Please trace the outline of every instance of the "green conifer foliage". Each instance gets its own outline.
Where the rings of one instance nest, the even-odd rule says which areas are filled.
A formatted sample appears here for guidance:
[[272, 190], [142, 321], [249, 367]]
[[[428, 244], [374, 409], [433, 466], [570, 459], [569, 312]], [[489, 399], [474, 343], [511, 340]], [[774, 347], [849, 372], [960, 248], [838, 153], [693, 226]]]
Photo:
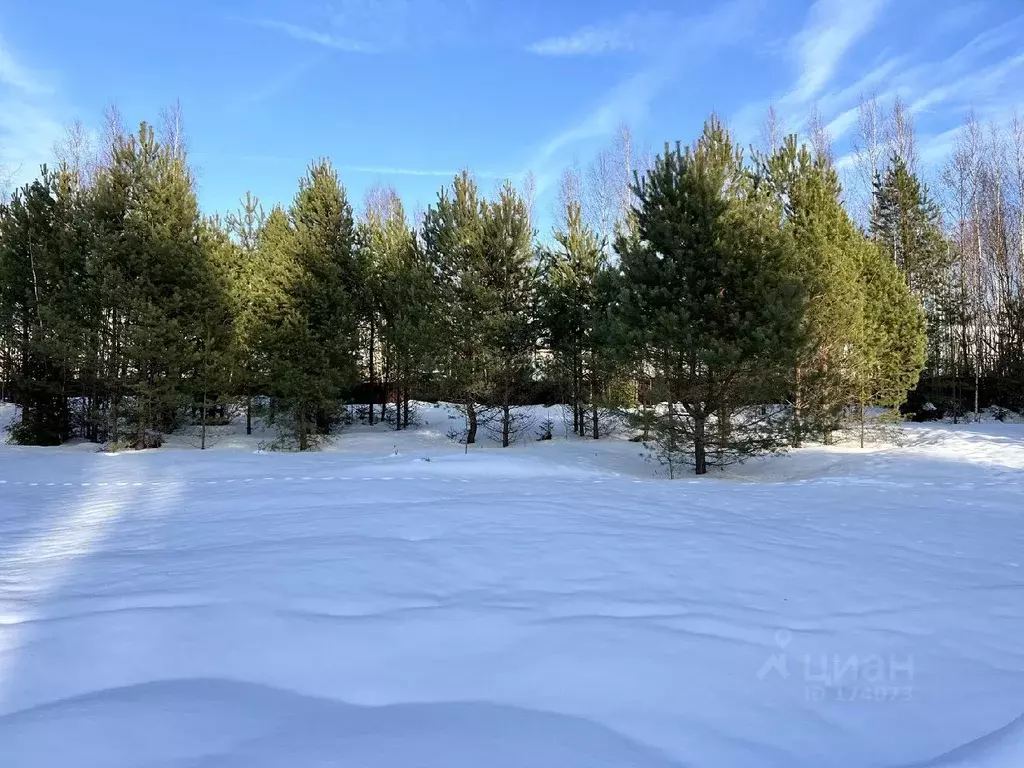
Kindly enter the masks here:
[[667, 147], [637, 186], [636, 237], [619, 239], [622, 290], [616, 309], [618, 322], [629, 328], [635, 356], [647, 362], [664, 382], [668, 403], [656, 419], [653, 438], [671, 474], [687, 453], [698, 474], [706, 474], [708, 466], [779, 446], [782, 436], [759, 420], [738, 417], [747, 406], [760, 401], [766, 385], [792, 369], [798, 349], [803, 302], [800, 286], [794, 275], [792, 242], [778, 228], [777, 217], [768, 198], [756, 191], [726, 130], [712, 117], [699, 140], [689, 149]]

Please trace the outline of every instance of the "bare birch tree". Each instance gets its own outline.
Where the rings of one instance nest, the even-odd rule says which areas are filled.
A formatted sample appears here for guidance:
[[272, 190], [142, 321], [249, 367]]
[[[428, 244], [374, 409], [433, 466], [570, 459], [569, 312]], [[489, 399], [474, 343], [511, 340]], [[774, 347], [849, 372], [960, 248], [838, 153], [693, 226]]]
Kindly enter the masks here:
[[917, 148], [915, 127], [912, 114], [903, 100], [898, 95], [894, 101], [892, 110], [886, 122], [886, 138], [890, 157], [895, 156], [902, 160], [910, 172], [915, 174], [918, 172], [919, 160]]
[[769, 105], [760, 132], [760, 145], [759, 149], [766, 155], [772, 155], [780, 146], [785, 134], [785, 129], [781, 122], [774, 104]]
[[77, 180], [80, 187], [86, 187], [90, 184], [99, 161], [92, 137], [89, 131], [81, 120], [77, 119], [66, 127], [64, 136], [54, 144], [53, 150], [54, 156], [58, 163], [63, 164]]
[[886, 166], [886, 156], [884, 132], [884, 118], [877, 97], [873, 95], [861, 98], [858, 111], [858, 131], [852, 143], [856, 184], [856, 198], [859, 209], [856, 213], [856, 218], [863, 223], [870, 221], [874, 205], [874, 184], [876, 179], [882, 175]]
[[830, 166], [834, 166], [835, 161], [832, 140], [823, 117], [816, 104], [811, 110], [808, 120], [807, 131], [815, 156], [822, 159]]

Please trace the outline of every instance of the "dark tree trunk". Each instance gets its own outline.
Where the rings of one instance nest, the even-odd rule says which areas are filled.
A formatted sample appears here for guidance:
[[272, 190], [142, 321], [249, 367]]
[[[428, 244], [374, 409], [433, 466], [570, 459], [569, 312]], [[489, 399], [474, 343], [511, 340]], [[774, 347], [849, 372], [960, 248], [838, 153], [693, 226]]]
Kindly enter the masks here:
[[802, 394], [802, 378], [799, 366], [795, 372], [794, 412], [793, 435], [793, 447], [798, 448], [802, 446], [803, 433], [802, 414], [803, 407]]
[[698, 475], [703, 475], [707, 473], [706, 445], [705, 428], [705, 417], [702, 415], [698, 417], [694, 417], [694, 441], [695, 473]]
[[[369, 385], [368, 389], [369, 393], [369, 424], [374, 426], [375, 390], [375, 326], [371, 320], [369, 335]], [[382, 421], [383, 419], [383, 410], [382, 412]]]
[[468, 428], [466, 441], [467, 445], [471, 444], [475, 444], [477, 435], [478, 423], [476, 408], [472, 400], [466, 403], [468, 422]]

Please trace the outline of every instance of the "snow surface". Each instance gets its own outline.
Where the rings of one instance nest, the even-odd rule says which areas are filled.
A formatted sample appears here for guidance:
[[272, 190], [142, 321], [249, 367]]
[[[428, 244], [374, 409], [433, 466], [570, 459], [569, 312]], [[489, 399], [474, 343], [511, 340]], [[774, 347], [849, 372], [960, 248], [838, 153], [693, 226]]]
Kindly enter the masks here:
[[422, 426], [405, 434], [356, 426], [320, 454], [257, 453], [268, 432], [246, 438], [235, 426], [212, 434], [213, 451], [193, 451], [194, 437], [175, 437], [161, 450], [112, 456], [83, 443], [51, 450], [0, 446], [0, 765], [50, 768], [324, 766], [464, 768], [662, 766], [787, 768], [845, 766], [1024, 767], [1024, 424], [908, 425], [897, 445], [813, 447], [701, 479], [662, 480], [626, 440], [530, 442], [505, 451], [488, 444], [465, 453], [444, 438], [451, 424], [442, 409], [424, 409]]

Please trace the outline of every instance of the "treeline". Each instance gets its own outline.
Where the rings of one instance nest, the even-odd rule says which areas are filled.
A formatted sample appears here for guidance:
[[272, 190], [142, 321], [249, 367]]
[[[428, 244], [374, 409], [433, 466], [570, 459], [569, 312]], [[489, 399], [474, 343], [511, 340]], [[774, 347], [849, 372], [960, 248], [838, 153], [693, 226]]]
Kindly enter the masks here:
[[[890, 257], [908, 275], [908, 283], [928, 311], [928, 362], [916, 397], [917, 401], [929, 400], [939, 406], [937, 411], [956, 418], [994, 404], [1024, 411], [1024, 119], [1017, 113], [1008, 121], [984, 124], [972, 113], [955, 135], [948, 156], [927, 167], [922, 163], [910, 110], [898, 98], [888, 111], [873, 97], [861, 101], [857, 133], [849, 163], [852, 206]], [[927, 172], [933, 184], [930, 191], [921, 181]], [[906, 200], [922, 202], [908, 207]]]
[[0, 207], [0, 376], [5, 396], [22, 407], [11, 437], [21, 443], [56, 444], [76, 436], [117, 446], [147, 447], [184, 423], [210, 424], [238, 406], [276, 423], [285, 446], [307, 451], [343, 426], [346, 402], [360, 402], [366, 418], [408, 427], [411, 401], [427, 393], [459, 405], [466, 417], [462, 441], [474, 443], [480, 429], [492, 430], [508, 446], [525, 427], [517, 408], [542, 389], [566, 404], [575, 433], [600, 438], [613, 415], [626, 415], [671, 473], [687, 462], [700, 473], [751, 454], [823, 438], [864, 419], [868, 406], [898, 407], [915, 384], [937, 339], [926, 335], [926, 315], [944, 318], [951, 245], [913, 168], [893, 152], [875, 177], [869, 226], [858, 226], [848, 212], [831, 152], [801, 146], [792, 135], [746, 157], [715, 117], [693, 144], [668, 146], [652, 160], [638, 160], [626, 132], [616, 153], [601, 156], [586, 174], [571, 169], [563, 180], [552, 243], [537, 244], [530, 193], [508, 183], [487, 196], [468, 173], [460, 174], [414, 224], [393, 190], [374, 190], [358, 216], [329, 160], [311, 163], [290, 206], [266, 210], [251, 196], [224, 219], [201, 215], [177, 114], [158, 134], [146, 124], [129, 134], [112, 122], [103, 151], [86, 159], [71, 141], [56, 165]]

